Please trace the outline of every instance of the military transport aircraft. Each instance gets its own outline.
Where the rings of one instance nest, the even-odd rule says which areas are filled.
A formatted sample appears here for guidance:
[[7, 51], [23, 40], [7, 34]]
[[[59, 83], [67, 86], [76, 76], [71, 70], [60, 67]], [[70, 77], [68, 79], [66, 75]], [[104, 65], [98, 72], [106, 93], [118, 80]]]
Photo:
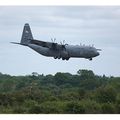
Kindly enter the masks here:
[[50, 42], [48, 42], [37, 40], [33, 38], [32, 33], [30, 27], [28, 23], [27, 22], [24, 26], [23, 32], [22, 35], [21, 41], [20, 43], [12, 42], [10, 43], [19, 44], [25, 46], [27, 46], [34, 50], [42, 55], [49, 57], [54, 57], [52, 58], [58, 59], [62, 58], [62, 60], [69, 60], [70, 57], [79, 58], [83, 58], [87, 59], [92, 60], [92, 58], [98, 56], [99, 54], [99, 52], [97, 52], [102, 50], [100, 49], [96, 49], [95, 47], [91, 46], [79, 45], [75, 45], [61, 44], [55, 43], [55, 38], [54, 41]]

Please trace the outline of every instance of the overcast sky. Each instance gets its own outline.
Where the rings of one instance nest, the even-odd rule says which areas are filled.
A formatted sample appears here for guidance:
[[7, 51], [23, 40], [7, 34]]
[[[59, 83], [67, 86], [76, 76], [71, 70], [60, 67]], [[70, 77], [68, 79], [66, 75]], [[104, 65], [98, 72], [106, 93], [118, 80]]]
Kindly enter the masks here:
[[[61, 7], [56, 6], [50, 7], [46, 6], [32, 7], [25, 7], [27, 6], [21, 7], [16, 6], [14, 7], [2, 7], [1, 5], [0, 10], [0, 72], [7, 74], [14, 75], [25, 75], [30, 74], [33, 72], [37, 72], [40, 74], [54, 74], [58, 72], [68, 72], [74, 74], [80, 69], [86, 69], [93, 70], [95, 74], [100, 75], [104, 74], [108, 76], [112, 75], [115, 76], [120, 76], [120, 6], [116, 7], [100, 7], [96, 6], [92, 7], [88, 6], [84, 7], [85, 6], [73, 6], [65, 7], [67, 6]], [[34, 38], [37, 39], [47, 41], [51, 41], [51, 38], [56, 38], [58, 43], [64, 39], [68, 44], [74, 44], [74, 45], [82, 43], [83, 44], [90, 45], [94, 44], [95, 47], [102, 49], [100, 56], [93, 58], [93, 62], [86, 59], [82, 59], [72, 58], [68, 61], [56, 60], [52, 58], [45, 57], [39, 54], [31, 49], [27, 47], [11, 44], [9, 43], [12, 41], [16, 42], [20, 42], [22, 33], [23, 27], [25, 23], [29, 23], [31, 27]]]

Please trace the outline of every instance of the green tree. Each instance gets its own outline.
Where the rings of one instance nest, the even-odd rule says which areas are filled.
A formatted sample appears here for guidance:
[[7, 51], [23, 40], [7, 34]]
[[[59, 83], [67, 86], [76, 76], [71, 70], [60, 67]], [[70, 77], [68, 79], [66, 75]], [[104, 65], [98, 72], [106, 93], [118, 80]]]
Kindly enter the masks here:
[[82, 79], [87, 79], [94, 78], [95, 75], [94, 74], [92, 70], [78, 70], [77, 73], [81, 78]]
[[101, 107], [102, 109], [102, 113], [105, 114], [112, 114], [116, 112], [115, 109], [115, 108], [114, 104], [110, 103], [104, 103], [104, 105], [103, 103]]
[[42, 109], [41, 106], [37, 105], [33, 105], [35, 106], [31, 106], [28, 111], [28, 113], [34, 114], [38, 114], [42, 113]]
[[68, 83], [68, 82], [70, 79], [68, 75], [64, 73], [59, 73], [61, 72], [57, 73], [56, 73], [54, 77], [55, 83], [57, 86], [64, 85], [62, 84]]
[[68, 102], [65, 109], [65, 113], [70, 114], [81, 114], [85, 113], [85, 109], [83, 105], [78, 103], [78, 102], [73, 101], [75, 102], [72, 101], [70, 102]]
[[100, 88], [97, 90], [96, 91], [95, 98], [97, 102], [104, 103], [109, 103], [117, 101], [116, 100], [116, 90], [115, 92], [114, 88], [111, 88], [108, 87], [104, 88]]

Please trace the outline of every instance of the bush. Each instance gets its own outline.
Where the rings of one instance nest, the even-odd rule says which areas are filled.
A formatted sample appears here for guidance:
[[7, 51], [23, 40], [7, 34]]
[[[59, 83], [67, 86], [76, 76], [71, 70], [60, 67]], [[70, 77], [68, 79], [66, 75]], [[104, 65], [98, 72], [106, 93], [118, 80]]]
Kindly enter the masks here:
[[37, 114], [42, 113], [42, 109], [41, 106], [37, 105], [35, 105], [31, 107], [30, 108], [28, 111], [28, 113], [35, 114]]
[[101, 113], [101, 108], [100, 104], [95, 101], [88, 99], [83, 99], [83, 100], [79, 102], [83, 105], [84, 105], [86, 115], [87, 114], [97, 114]]
[[115, 102], [116, 100], [116, 90], [115, 92], [114, 88], [110, 88], [106, 87], [107, 88], [101, 88], [96, 91], [95, 98], [97, 102], [102, 103], [106, 103]]
[[78, 103], [79, 102], [72, 102], [74, 101], [67, 103], [65, 110], [65, 113], [70, 114], [81, 114], [85, 113], [85, 109], [83, 105]]
[[115, 106], [113, 104], [109, 103], [104, 103], [104, 105], [103, 103], [101, 107], [102, 109], [102, 113], [105, 114], [111, 114], [115, 113]]
[[[52, 102], [47, 101], [49, 102], [45, 102], [41, 104], [40, 105], [42, 109], [42, 113], [49, 114], [53, 114], [62, 113], [63, 107], [63, 103], [61, 102], [52, 101], [54, 102], [50, 101]], [[61, 105], [61, 103], [62, 103], [62, 104]]]
[[27, 112], [26, 111], [24, 107], [22, 106], [15, 106], [12, 111], [12, 113], [18, 114], [22, 114]]

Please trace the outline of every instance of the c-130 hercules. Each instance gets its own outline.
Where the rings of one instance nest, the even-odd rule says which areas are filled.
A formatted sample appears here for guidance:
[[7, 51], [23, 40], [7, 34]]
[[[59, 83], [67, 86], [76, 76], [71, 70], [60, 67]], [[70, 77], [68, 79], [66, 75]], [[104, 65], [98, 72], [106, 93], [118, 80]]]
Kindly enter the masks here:
[[92, 58], [98, 56], [99, 54], [100, 49], [96, 49], [95, 47], [91, 46], [80, 45], [76, 45], [60, 44], [54, 42], [56, 41], [52, 42], [48, 42], [37, 40], [36, 40], [33, 38], [32, 33], [30, 27], [28, 23], [27, 22], [24, 26], [23, 32], [22, 35], [21, 41], [20, 43], [12, 42], [10, 43], [19, 44], [25, 46], [27, 46], [34, 50], [40, 54], [48, 57], [54, 57], [55, 59], [59, 58], [58, 59], [62, 58], [62, 60], [69, 60], [70, 57], [79, 58], [83, 58], [87, 59], [92, 60]]

